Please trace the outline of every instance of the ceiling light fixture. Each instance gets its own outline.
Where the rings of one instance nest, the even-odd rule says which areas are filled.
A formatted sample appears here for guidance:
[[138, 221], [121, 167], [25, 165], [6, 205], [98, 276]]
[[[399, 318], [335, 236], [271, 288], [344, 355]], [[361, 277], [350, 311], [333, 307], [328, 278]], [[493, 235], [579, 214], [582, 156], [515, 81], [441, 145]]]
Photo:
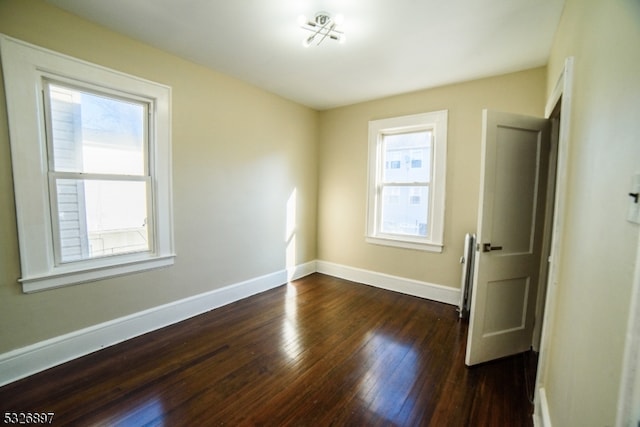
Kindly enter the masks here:
[[301, 27], [302, 28], [312, 33], [311, 35], [303, 40], [303, 46], [308, 47], [317, 40], [316, 45], [320, 45], [327, 38], [335, 40], [340, 43], [344, 43], [345, 39], [343, 32], [336, 29], [336, 26], [340, 25], [343, 21], [343, 15], [337, 15], [333, 17], [329, 14], [325, 12], [317, 12], [313, 20], [309, 20], [305, 16], [301, 16], [297, 19]]

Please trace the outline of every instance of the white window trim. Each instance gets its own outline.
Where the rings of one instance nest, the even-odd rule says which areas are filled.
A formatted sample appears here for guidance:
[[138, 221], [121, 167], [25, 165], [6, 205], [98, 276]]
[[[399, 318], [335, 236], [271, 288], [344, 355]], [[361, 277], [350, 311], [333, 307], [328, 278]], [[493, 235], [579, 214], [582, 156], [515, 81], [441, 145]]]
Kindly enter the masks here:
[[[119, 72], [55, 52], [0, 34], [0, 47], [6, 94], [20, 253], [21, 271], [20, 281], [25, 293], [116, 276], [172, 265], [175, 257], [172, 226], [173, 222], [171, 183], [171, 110], [171, 91], [170, 87]], [[111, 88], [147, 99], [150, 103], [150, 131], [154, 139], [150, 145], [149, 160], [152, 171], [154, 230], [154, 247], [152, 251], [114, 256], [56, 265], [55, 261], [48, 181], [48, 163], [42, 91], [43, 76], [53, 75], [104, 88], [107, 92]]]
[[[444, 245], [444, 231], [447, 139], [448, 110], [439, 111], [385, 119], [369, 121], [368, 198], [366, 240], [369, 243], [441, 253]], [[394, 133], [415, 131], [432, 130], [433, 134], [433, 147], [432, 182], [430, 186], [430, 220], [428, 238], [386, 234], [380, 232], [378, 221], [379, 217], [380, 193], [378, 188], [382, 175], [382, 135]]]

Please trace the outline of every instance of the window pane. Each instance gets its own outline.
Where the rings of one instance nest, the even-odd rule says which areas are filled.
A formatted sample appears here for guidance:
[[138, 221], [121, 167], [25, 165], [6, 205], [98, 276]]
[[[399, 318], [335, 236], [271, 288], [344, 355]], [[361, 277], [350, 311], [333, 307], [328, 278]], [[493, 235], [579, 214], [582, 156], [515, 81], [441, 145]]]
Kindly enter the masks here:
[[145, 104], [87, 92], [54, 84], [48, 84], [51, 117], [53, 166], [55, 171], [64, 172], [145, 175], [145, 118], [146, 108]]
[[432, 131], [419, 131], [415, 132], [383, 135], [383, 148], [384, 162], [383, 181], [389, 183], [405, 183], [416, 182], [427, 183], [431, 181], [431, 143]]
[[429, 207], [429, 188], [426, 186], [383, 186], [382, 193], [381, 232], [387, 234], [394, 234], [407, 235], [419, 237], [427, 237], [427, 222]]
[[84, 180], [68, 179], [56, 179], [58, 217], [60, 236], [60, 258], [62, 262], [67, 262], [113, 255], [150, 250], [147, 222], [147, 184], [143, 181]]

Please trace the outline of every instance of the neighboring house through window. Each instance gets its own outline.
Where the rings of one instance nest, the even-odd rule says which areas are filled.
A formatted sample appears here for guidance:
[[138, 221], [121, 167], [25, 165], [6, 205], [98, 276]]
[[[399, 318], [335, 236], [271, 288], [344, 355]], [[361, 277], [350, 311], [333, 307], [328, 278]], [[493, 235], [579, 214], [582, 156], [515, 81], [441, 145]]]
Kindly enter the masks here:
[[170, 88], [82, 61], [3, 36], [0, 43], [7, 99], [22, 272], [21, 282], [26, 292], [88, 281], [172, 264], [174, 256], [172, 230], [170, 142]]
[[438, 252], [442, 251], [443, 244], [447, 126], [447, 110], [429, 113], [373, 121], [369, 121], [369, 184], [367, 230], [367, 242], [395, 246]]

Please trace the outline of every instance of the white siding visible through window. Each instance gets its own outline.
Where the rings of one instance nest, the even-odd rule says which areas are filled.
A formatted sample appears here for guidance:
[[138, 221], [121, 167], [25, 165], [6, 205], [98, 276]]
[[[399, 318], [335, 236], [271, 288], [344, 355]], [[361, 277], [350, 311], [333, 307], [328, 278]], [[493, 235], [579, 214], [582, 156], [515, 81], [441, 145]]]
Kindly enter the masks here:
[[[84, 182], [67, 182], [58, 184], [58, 204], [61, 254], [63, 259], [76, 260], [86, 257], [88, 253], [88, 244], [85, 211]], [[51, 96], [51, 115], [53, 127], [53, 138], [57, 141], [53, 147], [54, 156], [62, 167], [68, 168], [82, 161], [80, 126], [80, 108], [72, 93], [58, 91], [55, 96]]]

